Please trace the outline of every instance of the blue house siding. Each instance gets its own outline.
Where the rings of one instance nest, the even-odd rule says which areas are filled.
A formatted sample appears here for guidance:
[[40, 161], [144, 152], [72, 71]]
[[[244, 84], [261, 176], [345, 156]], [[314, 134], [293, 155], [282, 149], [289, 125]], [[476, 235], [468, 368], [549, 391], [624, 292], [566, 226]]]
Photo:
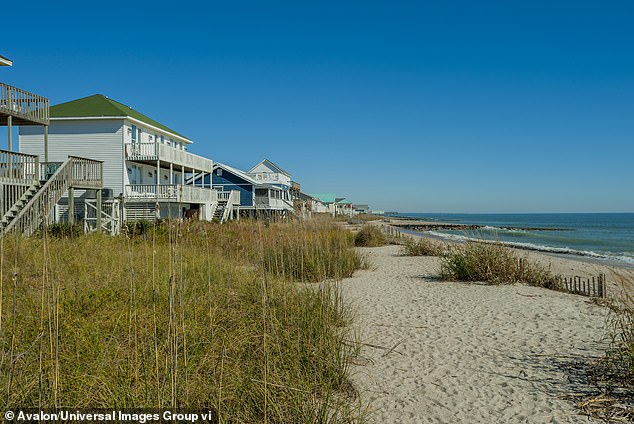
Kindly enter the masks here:
[[235, 175], [224, 169], [222, 169], [222, 176], [217, 175], [218, 170], [215, 170], [212, 174], [212, 187], [221, 187], [225, 191], [236, 190], [240, 192], [240, 206], [253, 206], [253, 184], [236, 175]]

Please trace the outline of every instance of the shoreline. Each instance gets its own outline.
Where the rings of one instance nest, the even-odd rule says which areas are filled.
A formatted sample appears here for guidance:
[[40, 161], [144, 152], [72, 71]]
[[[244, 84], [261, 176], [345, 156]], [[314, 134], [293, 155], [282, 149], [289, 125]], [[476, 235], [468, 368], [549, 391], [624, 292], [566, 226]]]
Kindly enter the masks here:
[[[572, 249], [520, 243], [516, 242], [501, 241], [500, 243], [510, 248], [522, 251], [531, 252], [537, 252], [544, 255], [559, 258], [568, 259], [580, 262], [587, 262], [598, 265], [618, 268], [631, 271], [634, 270], [634, 263], [630, 263], [616, 258], [594, 252], [590, 253], [586, 253]], [[423, 237], [442, 241], [447, 243], [458, 242], [464, 242], [464, 240], [452, 240], [450, 234], [445, 237], [429, 233], [432, 231], [445, 229], [454, 230], [460, 230], [461, 224], [453, 224], [444, 222], [418, 221], [408, 218], [398, 218], [390, 217], [387, 219], [383, 219], [382, 223], [393, 227], [408, 235]], [[494, 227], [495, 229], [506, 230], [512, 227]], [[489, 229], [494, 228], [491, 226], [480, 226], [480, 229]], [[412, 229], [413, 227], [427, 228], [423, 230]], [[556, 229], [555, 231], [566, 231], [566, 229]], [[537, 228], [533, 231], [542, 231], [542, 229]], [[513, 227], [513, 231], [521, 229]], [[394, 222], [391, 220], [402, 221], [400, 222]], [[531, 230], [527, 228], [521, 230]], [[483, 240], [486, 242], [494, 242], [490, 241]]]

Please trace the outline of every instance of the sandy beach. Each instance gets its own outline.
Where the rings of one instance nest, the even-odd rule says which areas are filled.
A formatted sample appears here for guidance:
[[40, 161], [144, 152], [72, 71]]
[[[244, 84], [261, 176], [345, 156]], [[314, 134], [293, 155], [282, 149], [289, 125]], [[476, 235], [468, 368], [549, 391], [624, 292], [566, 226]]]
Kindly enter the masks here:
[[[565, 397], [579, 389], [570, 383], [563, 366], [577, 360], [586, 360], [600, 357], [606, 347], [601, 340], [605, 328], [606, 308], [598, 306], [587, 298], [524, 285], [496, 286], [437, 281], [438, 257], [401, 257], [400, 246], [391, 245], [377, 248], [360, 248], [373, 262], [373, 269], [358, 272], [341, 283], [343, 296], [357, 314], [356, 327], [362, 346], [361, 353], [352, 366], [352, 377], [362, 402], [368, 406], [370, 422], [383, 423], [494, 423], [588, 423], [589, 418], [580, 414], [573, 402]], [[607, 270], [599, 265], [528, 252], [535, 259], [550, 263], [554, 272], [593, 273]]]

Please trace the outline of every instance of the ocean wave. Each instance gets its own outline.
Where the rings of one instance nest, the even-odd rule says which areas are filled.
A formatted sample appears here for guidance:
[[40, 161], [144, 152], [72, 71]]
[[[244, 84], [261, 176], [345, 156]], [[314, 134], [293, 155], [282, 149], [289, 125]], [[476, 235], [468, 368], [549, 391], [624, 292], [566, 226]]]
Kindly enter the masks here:
[[593, 258], [596, 259], [610, 260], [624, 263], [634, 265], [634, 256], [630, 256], [626, 251], [621, 254], [598, 253], [594, 251], [573, 249], [568, 247], [556, 247], [543, 245], [532, 243], [508, 242], [503, 242], [492, 240], [483, 240], [479, 238], [455, 234], [450, 234], [434, 231], [430, 231], [427, 233], [436, 237], [448, 240], [461, 242], [472, 241], [476, 241], [490, 243], [500, 243], [507, 246], [520, 249], [537, 251], [549, 253], [566, 254]]

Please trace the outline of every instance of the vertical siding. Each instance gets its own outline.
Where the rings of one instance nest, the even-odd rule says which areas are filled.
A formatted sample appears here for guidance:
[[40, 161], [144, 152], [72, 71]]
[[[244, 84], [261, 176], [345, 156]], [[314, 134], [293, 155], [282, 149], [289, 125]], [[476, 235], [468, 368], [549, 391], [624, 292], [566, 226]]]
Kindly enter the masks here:
[[[115, 196], [123, 191], [123, 173], [125, 172], [123, 162], [123, 120], [119, 119], [107, 120], [83, 120], [51, 121], [49, 128], [49, 161], [63, 161], [70, 155], [104, 161], [104, 187], [112, 188]], [[42, 162], [44, 159], [44, 143], [43, 128], [39, 126], [21, 126], [19, 133], [19, 145], [21, 153], [39, 155]]]

